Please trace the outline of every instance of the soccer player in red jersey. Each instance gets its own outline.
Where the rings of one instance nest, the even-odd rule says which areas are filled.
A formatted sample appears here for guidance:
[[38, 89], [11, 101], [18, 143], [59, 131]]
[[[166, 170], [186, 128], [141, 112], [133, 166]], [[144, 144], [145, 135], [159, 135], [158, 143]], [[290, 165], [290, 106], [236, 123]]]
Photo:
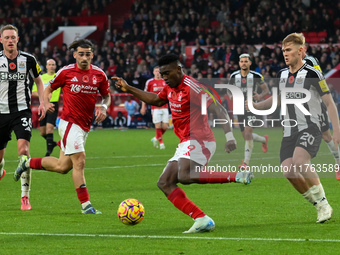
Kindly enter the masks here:
[[[93, 57], [93, 44], [89, 40], [83, 39], [72, 42], [69, 49], [74, 51], [73, 55], [76, 60], [76, 64], [71, 64], [58, 71], [55, 77], [46, 88], [44, 92], [45, 106], [48, 112], [54, 112], [53, 104], [49, 103], [48, 98], [53, 91], [61, 87], [63, 92], [63, 110], [59, 126], [59, 133], [61, 137], [61, 149], [59, 158], [52, 157], [36, 158], [24, 158], [19, 165], [14, 174], [14, 178], [18, 179], [22, 173], [31, 168], [44, 170], [66, 174], [73, 168], [72, 176], [77, 195], [82, 207], [82, 213], [87, 214], [100, 214], [101, 212], [95, 209], [91, 204], [86, 186], [84, 174], [85, 164], [85, 144], [92, 122], [94, 109], [96, 118], [95, 121], [99, 123], [106, 119], [106, 111], [111, 102], [109, 85], [108, 80], [102, 69], [90, 64]], [[98, 90], [103, 98], [103, 102], [101, 107], [95, 110]]]
[[[116, 81], [116, 86], [124, 91], [132, 94], [143, 101], [151, 105], [161, 106], [169, 102], [173, 116], [174, 132], [180, 138], [180, 143], [177, 148], [174, 156], [170, 159], [158, 181], [157, 185], [174, 205], [177, 208], [195, 220], [195, 222], [189, 230], [183, 233], [195, 233], [213, 231], [215, 227], [214, 221], [208, 216], [189, 199], [181, 188], [177, 186], [177, 183], [185, 184], [200, 183], [198, 184], [211, 183], [218, 183], [239, 182], [247, 184], [251, 182], [252, 175], [249, 171], [239, 172], [211, 172], [203, 170], [215, 152], [216, 146], [214, 135], [208, 124], [208, 116], [201, 113], [202, 108], [201, 98], [205, 96], [208, 110], [214, 113], [218, 119], [224, 119], [230, 121], [227, 111], [218, 103], [213, 103], [213, 99], [209, 97], [204, 87], [191, 77], [184, 74], [178, 55], [172, 54], [167, 54], [159, 59], [160, 72], [167, 85], [164, 89], [157, 94], [143, 91], [129, 85], [121, 78], [113, 77]], [[229, 152], [236, 149], [236, 142], [231, 129], [230, 124], [224, 124], [223, 126], [227, 141], [225, 145], [225, 151]]]
[[[159, 107], [155, 106], [151, 106], [153, 123], [155, 124], [156, 132], [156, 136], [151, 139], [153, 143], [155, 148], [158, 148], [158, 142], [160, 149], [165, 149], [165, 147], [162, 136], [168, 128], [169, 119], [169, 115], [168, 104], [164, 104], [163, 106]], [[166, 85], [165, 81], [161, 77], [158, 65], [153, 69], [154, 78], [147, 80], [144, 91], [152, 92], [158, 94]], [[142, 102], [142, 107], [140, 111], [142, 115], [145, 115], [146, 111], [147, 104], [144, 102]]]

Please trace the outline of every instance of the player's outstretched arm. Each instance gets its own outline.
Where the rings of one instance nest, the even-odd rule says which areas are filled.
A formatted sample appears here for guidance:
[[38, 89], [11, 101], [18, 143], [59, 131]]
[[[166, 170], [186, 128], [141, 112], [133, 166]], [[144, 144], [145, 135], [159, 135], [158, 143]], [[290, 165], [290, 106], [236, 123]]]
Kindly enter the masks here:
[[208, 111], [214, 113], [215, 116], [220, 120], [225, 120], [221, 122], [225, 124], [220, 124], [224, 131], [226, 136], [227, 141], [225, 145], [225, 151], [229, 153], [230, 152], [236, 149], [236, 140], [233, 135], [232, 131], [231, 122], [227, 111], [218, 101], [216, 105], [213, 103], [208, 107]]
[[113, 77], [110, 79], [112, 79], [116, 81], [115, 86], [125, 92], [133, 94], [136, 97], [148, 104], [156, 106], [161, 106], [167, 103], [164, 101], [158, 97], [158, 95], [154, 93], [144, 91], [129, 85], [125, 80], [119, 77]]

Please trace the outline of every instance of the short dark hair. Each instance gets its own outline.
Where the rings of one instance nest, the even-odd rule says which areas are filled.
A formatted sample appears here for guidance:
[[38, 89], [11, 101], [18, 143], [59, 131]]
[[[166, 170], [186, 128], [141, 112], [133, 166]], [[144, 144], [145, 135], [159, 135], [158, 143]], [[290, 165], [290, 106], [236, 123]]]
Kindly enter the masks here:
[[169, 54], [167, 54], [161, 57], [158, 62], [158, 66], [161, 67], [161, 66], [168, 65], [174, 62], [179, 62], [179, 56], [175, 54], [171, 53]]
[[77, 51], [78, 46], [79, 47], [84, 48], [91, 48], [91, 52], [92, 50], [93, 52], [94, 46], [90, 40], [86, 39], [80, 39], [75, 41], [70, 44], [69, 49], [72, 50]]

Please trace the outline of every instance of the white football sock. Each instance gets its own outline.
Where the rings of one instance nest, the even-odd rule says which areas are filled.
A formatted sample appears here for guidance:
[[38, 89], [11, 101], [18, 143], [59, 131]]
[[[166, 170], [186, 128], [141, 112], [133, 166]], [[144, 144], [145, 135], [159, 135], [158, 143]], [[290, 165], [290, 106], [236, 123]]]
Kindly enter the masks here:
[[246, 140], [245, 143], [245, 154], [244, 161], [248, 166], [249, 164], [252, 153], [253, 147], [253, 140]]
[[266, 142], [266, 138], [262, 136], [257, 135], [259, 134], [253, 133], [252, 134], [253, 140], [254, 142], [258, 142], [265, 143]]
[[28, 168], [27, 171], [23, 172], [21, 176], [21, 188], [22, 194], [21, 192], [21, 197], [27, 196], [27, 198], [29, 198], [29, 194], [31, 181], [31, 170], [32, 169]]
[[304, 198], [312, 204], [314, 205], [315, 201], [315, 198], [312, 192], [312, 188], [309, 189], [309, 190], [302, 194]]
[[322, 184], [320, 183], [319, 185], [315, 185], [310, 188], [311, 191], [315, 199], [315, 203], [319, 203], [320, 202], [324, 199], [326, 198], [324, 190]]
[[334, 144], [333, 140], [332, 140], [328, 143], [327, 144], [327, 145], [335, 160], [335, 163], [339, 165], [340, 165], [340, 160], [339, 149], [338, 151]]
[[4, 168], [5, 162], [4, 157], [0, 163], [0, 176], [1, 178], [3, 174], [3, 170]]
[[92, 203], [89, 201], [87, 201], [81, 204], [83, 210], [84, 208], [85, 210], [86, 206], [87, 206]]

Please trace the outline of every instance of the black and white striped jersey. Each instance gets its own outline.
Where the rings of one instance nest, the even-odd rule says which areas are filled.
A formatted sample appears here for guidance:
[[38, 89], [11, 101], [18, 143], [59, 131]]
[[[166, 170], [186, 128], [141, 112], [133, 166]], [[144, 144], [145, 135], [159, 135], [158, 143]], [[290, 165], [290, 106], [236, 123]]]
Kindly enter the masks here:
[[30, 109], [31, 95], [31, 85], [29, 80], [29, 76], [36, 78], [38, 77], [41, 70], [34, 56], [25, 52], [19, 51], [18, 56], [14, 59], [8, 59], [5, 55], [3, 50], [0, 53], [0, 114], [8, 114], [29, 109]]
[[312, 56], [306, 55], [304, 59], [303, 59], [305, 63], [313, 67], [318, 70], [322, 73], [322, 72], [319, 61], [318, 60], [318, 59]]
[[246, 77], [241, 75], [241, 70], [237, 71], [233, 72], [230, 77], [229, 84], [234, 85], [235, 85], [239, 88], [240, 88], [243, 93], [245, 100], [247, 97], [247, 91], [252, 88], [253, 92], [258, 92], [259, 94], [259, 86], [264, 83], [264, 79], [262, 75], [260, 73], [250, 70]]
[[[311, 94], [311, 99], [303, 105], [311, 115], [306, 115], [294, 104], [288, 104], [286, 113], [283, 117], [285, 123], [283, 136], [288, 137], [316, 125], [320, 130], [320, 125], [319, 118], [321, 114], [321, 105], [320, 103], [321, 97], [329, 92], [327, 84], [323, 76], [320, 71], [305, 63], [296, 73], [290, 73], [289, 69], [287, 68], [280, 70], [277, 76], [279, 85], [280, 93], [283, 88], [302, 88], [308, 90]], [[306, 97], [304, 93], [296, 92], [286, 93], [286, 99], [297, 99]]]

